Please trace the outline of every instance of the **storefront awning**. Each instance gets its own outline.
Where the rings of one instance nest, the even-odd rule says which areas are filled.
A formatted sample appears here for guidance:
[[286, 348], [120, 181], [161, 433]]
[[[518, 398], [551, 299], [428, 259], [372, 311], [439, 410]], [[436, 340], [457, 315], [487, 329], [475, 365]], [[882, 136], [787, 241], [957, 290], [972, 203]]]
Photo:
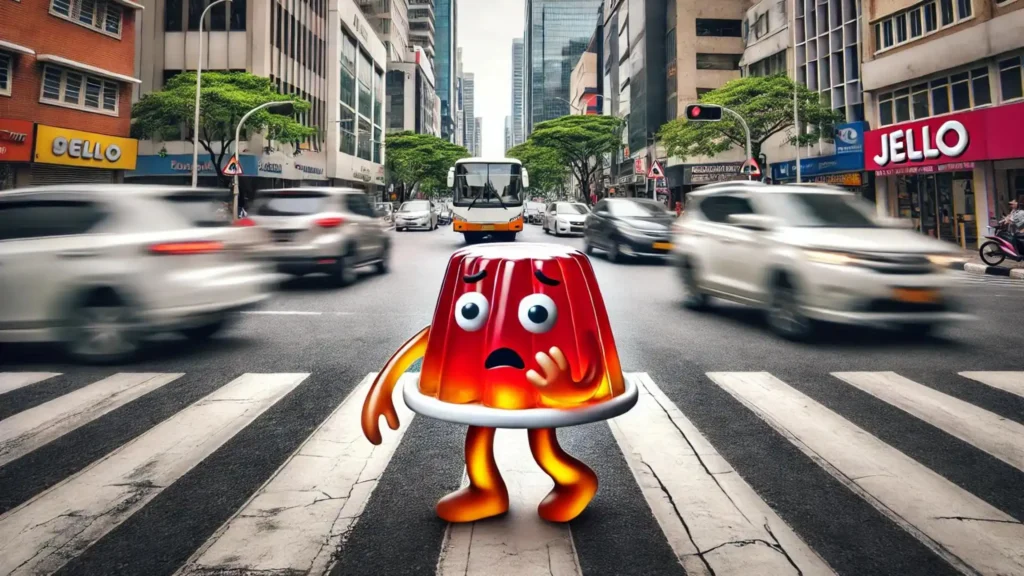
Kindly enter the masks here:
[[66, 67], [75, 69], [122, 82], [137, 84], [141, 84], [141, 80], [133, 77], [117, 73], [93, 66], [58, 56], [49, 54], [39, 54], [37, 60], [41, 62], [47, 62]]
[[30, 55], [35, 55], [35, 51], [31, 49], [8, 41], [0, 40], [0, 49], [23, 54]]

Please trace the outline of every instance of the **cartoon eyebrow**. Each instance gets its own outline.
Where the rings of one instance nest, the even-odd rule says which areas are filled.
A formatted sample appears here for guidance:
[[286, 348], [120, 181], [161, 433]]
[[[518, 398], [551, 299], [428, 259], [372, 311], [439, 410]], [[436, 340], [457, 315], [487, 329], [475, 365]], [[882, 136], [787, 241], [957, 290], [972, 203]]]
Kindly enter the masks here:
[[475, 283], [485, 278], [487, 274], [487, 270], [482, 270], [477, 273], [470, 275], [463, 276], [466, 283]]
[[535, 271], [535, 275], [538, 280], [543, 283], [550, 286], [556, 286], [561, 283], [557, 280], [548, 277], [539, 269]]

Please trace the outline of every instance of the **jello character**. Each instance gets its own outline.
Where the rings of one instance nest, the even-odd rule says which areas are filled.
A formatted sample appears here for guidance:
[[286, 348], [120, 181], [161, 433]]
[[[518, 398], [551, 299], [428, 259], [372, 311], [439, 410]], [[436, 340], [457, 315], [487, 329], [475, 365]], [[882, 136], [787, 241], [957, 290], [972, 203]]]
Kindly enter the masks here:
[[401, 375], [419, 358], [424, 358], [418, 386], [404, 389], [404, 399], [413, 411], [431, 417], [468, 425], [465, 459], [470, 485], [443, 498], [437, 505], [437, 515], [450, 522], [469, 522], [505, 513], [509, 506], [509, 496], [495, 461], [493, 445], [496, 428], [526, 428], [534, 460], [554, 480], [554, 488], [539, 505], [539, 515], [548, 521], [567, 522], [581, 513], [595, 495], [598, 484], [595, 472], [560, 449], [554, 428], [602, 420], [622, 414], [636, 404], [638, 390], [623, 377], [604, 305], [589, 260], [580, 252], [563, 246], [542, 244], [494, 244], [461, 249], [451, 257], [431, 325], [404, 344], [377, 376], [363, 406], [362, 425], [365, 436], [375, 445], [381, 442], [379, 419], [383, 414], [392, 430], [400, 426], [391, 395]]

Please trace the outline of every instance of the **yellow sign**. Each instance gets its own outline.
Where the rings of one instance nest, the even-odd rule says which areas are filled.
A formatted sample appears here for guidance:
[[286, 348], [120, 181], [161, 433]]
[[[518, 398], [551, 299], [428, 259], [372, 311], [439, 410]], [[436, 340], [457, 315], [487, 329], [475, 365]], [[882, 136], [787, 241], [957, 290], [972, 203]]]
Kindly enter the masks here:
[[823, 175], [812, 178], [812, 181], [817, 182], [842, 186], [861, 186], [863, 182], [861, 172], [855, 172], [853, 173]]
[[134, 170], [136, 166], [138, 146], [137, 140], [49, 126], [38, 124], [36, 137], [34, 161], [41, 163], [116, 170]]

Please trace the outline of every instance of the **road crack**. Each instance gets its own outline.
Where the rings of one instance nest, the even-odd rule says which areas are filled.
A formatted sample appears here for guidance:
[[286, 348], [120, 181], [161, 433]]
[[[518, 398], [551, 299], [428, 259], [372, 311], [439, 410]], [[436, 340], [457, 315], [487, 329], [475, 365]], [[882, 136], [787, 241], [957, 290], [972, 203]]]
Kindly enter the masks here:
[[981, 522], [1000, 523], [1011, 524], [1024, 525], [1024, 522], [1014, 519], [1008, 520], [979, 518], [959, 516], [939, 516], [935, 519], [946, 519], [964, 521], [974, 521]]
[[693, 547], [697, 552], [697, 556], [705, 566], [711, 576], [715, 576], [715, 572], [696, 543], [690, 528], [682, 515], [669, 491], [663, 482], [651, 466], [641, 458], [640, 461], [646, 467], [657, 482], [661, 491], [668, 500], [674, 511], [677, 518], [682, 525]]

